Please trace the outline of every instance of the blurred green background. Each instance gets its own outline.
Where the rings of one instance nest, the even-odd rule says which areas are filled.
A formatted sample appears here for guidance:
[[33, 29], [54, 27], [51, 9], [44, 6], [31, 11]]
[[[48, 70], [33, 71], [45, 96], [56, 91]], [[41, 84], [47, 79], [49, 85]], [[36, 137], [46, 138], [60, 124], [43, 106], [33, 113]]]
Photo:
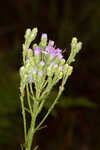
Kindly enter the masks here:
[[[48, 33], [48, 37], [56, 42], [57, 47], [66, 48], [65, 58], [67, 59], [69, 55], [70, 51], [70, 45], [72, 37], [76, 36], [79, 40], [83, 42], [83, 47], [79, 55], [77, 56], [76, 61], [73, 65], [74, 69], [73, 73], [66, 84], [64, 92], [58, 104], [55, 109], [45, 122], [44, 124], [47, 124], [47, 128], [44, 129], [37, 133], [33, 144], [39, 144], [40, 148], [38, 150], [100, 150], [100, 112], [99, 108], [100, 104], [100, 0], [79, 0], [20, 0], [7, 0], [5, 1], [1, 1], [0, 6], [0, 150], [20, 150], [20, 144], [24, 142], [23, 131], [23, 126], [20, 103], [19, 96], [19, 74], [18, 70], [21, 65], [22, 61], [22, 44], [24, 41], [24, 33], [27, 27], [28, 28], [38, 27], [39, 31], [38, 40], [41, 33]], [[49, 104], [48, 103], [39, 117], [38, 120], [42, 118], [46, 111]], [[51, 93], [50, 98], [50, 103], [55, 95], [57, 87], [56, 87], [55, 91]]]

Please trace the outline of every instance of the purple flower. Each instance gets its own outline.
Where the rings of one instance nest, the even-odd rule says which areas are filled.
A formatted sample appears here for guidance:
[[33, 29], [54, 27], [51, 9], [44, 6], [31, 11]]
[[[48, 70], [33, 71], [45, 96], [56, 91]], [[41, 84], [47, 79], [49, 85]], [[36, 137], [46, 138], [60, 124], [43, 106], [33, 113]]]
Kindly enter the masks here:
[[59, 66], [54, 62], [51, 62], [50, 67], [49, 65], [50, 68], [54, 66], [55, 68]]
[[51, 46], [47, 46], [46, 48], [46, 52], [50, 52], [50, 51], [52, 47]]
[[47, 45], [46, 50], [49, 54], [51, 58], [54, 58], [56, 55], [56, 51], [52, 46], [48, 46]]
[[50, 46], [54, 46], [54, 41], [50, 40], [49, 41], [48, 45]]
[[34, 53], [35, 55], [39, 55], [41, 52], [40, 48], [41, 47], [38, 46], [34, 47]]
[[45, 33], [43, 33], [41, 39], [45, 39], [43, 38], [47, 39], [47, 34]]
[[63, 68], [63, 66], [59, 66], [59, 70], [62, 70]]
[[46, 64], [44, 63], [46, 62], [42, 61], [39, 63], [43, 66]]
[[60, 60], [61, 59], [63, 58], [63, 55], [60, 53], [58, 53], [57, 56]]
[[39, 71], [38, 74], [40, 76], [44, 75], [43, 74], [43, 71]]
[[51, 51], [53, 52], [50, 52], [50, 57], [53, 58], [56, 56], [56, 52], [55, 51]]
[[62, 50], [58, 48], [56, 50], [57, 53], [62, 53]]
[[51, 66], [56, 64], [54, 63], [56, 62], [51, 62], [50, 66], [51, 64]]
[[61, 49], [57, 48], [56, 50], [56, 54], [59, 59], [62, 59], [63, 58], [62, 51]]

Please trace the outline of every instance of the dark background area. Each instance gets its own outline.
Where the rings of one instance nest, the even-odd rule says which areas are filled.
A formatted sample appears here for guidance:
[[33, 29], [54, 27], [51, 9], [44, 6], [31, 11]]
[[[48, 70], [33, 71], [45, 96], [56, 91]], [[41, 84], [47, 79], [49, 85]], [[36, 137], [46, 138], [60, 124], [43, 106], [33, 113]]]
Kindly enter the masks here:
[[[28, 28], [38, 27], [39, 33], [38, 37], [42, 33], [48, 33], [48, 37], [56, 42], [57, 47], [59, 47], [63, 49], [66, 48], [65, 58], [69, 57], [70, 49], [70, 45], [72, 37], [76, 36], [79, 40], [83, 42], [83, 47], [81, 51], [76, 58], [76, 62], [73, 63], [74, 69], [73, 73], [66, 84], [64, 92], [58, 104], [52, 114], [47, 119], [44, 124], [47, 124], [47, 128], [44, 129], [37, 133], [33, 144], [39, 144], [39, 150], [100, 150], [100, 112], [99, 108], [100, 104], [100, 40], [100, 0], [79, 0], [15, 0], [7, 0], [5, 1], [1, 1], [0, 6], [0, 150], [20, 150], [20, 144], [24, 142], [23, 130], [23, 126], [20, 103], [19, 96], [19, 68], [22, 62], [22, 43], [24, 43], [24, 31]], [[45, 113], [46, 109], [44, 109], [39, 118], [41, 118], [43, 113]], [[53, 95], [54, 97], [55, 92], [51, 94], [51, 100]], [[47, 108], [49, 104], [45, 107]]]

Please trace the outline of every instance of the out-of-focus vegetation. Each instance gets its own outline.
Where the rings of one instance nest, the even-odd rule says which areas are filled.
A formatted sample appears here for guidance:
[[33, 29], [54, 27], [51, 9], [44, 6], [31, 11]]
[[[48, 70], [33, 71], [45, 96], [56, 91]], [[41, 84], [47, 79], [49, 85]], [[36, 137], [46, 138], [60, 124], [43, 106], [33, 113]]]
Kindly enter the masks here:
[[[55, 40], [57, 44], [57, 47], [66, 48], [65, 57], [67, 59], [70, 49], [70, 45], [71, 39], [74, 35], [83, 42], [83, 49], [77, 58], [74, 67], [74, 71], [72, 75], [69, 79], [66, 85], [65, 90], [53, 114], [56, 118], [51, 115], [45, 123], [48, 127], [40, 131], [37, 135], [36, 139], [36, 143], [40, 145], [40, 149], [47, 150], [64, 150], [68, 149], [74, 150], [76, 149], [81, 150], [85, 149], [94, 150], [100, 150], [100, 113], [99, 109], [100, 101], [100, 68], [100, 46], [99, 42], [100, 38], [100, 1], [98, 0], [93, 1], [93, 0], [76, 1], [72, 0], [41, 0], [43, 1], [37, 0], [10, 0], [8, 1], [1, 1], [0, 8], [0, 149], [4, 149], [8, 150], [15, 149], [20, 149], [20, 146], [18, 146], [23, 140], [23, 127], [20, 104], [19, 97], [19, 82], [18, 69], [21, 64], [21, 46], [23, 42], [24, 38], [24, 32], [26, 28], [32, 28], [37, 26], [41, 32], [47, 32], [50, 38]], [[50, 102], [55, 95], [54, 91], [50, 97]], [[41, 117], [45, 113], [46, 109], [45, 108], [42, 115], [41, 113], [39, 117]], [[49, 103], [45, 105], [48, 107]]]

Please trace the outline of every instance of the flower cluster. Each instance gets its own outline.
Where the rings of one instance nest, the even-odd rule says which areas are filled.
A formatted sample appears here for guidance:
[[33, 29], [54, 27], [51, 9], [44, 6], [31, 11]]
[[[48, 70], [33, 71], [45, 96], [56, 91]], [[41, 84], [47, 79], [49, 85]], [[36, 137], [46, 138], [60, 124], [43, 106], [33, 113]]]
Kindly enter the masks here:
[[[37, 34], [37, 28], [35, 28], [31, 31], [30, 29], [27, 29], [25, 36], [25, 44], [23, 44], [23, 61], [24, 65], [20, 68], [21, 84], [20, 88], [21, 92], [24, 90], [26, 83], [34, 83], [35, 87], [36, 90], [40, 90], [41, 91], [44, 87], [48, 89], [49, 88], [48, 92], [60, 79], [64, 78], [63, 79], [70, 75], [72, 72], [72, 66], [68, 65], [72, 62], [69, 60], [67, 61], [63, 58], [62, 51], [61, 49], [55, 47], [55, 45], [54, 41], [50, 40], [48, 41], [47, 35], [46, 33], [42, 34], [41, 39], [39, 44], [34, 43], [32, 48], [30, 48], [30, 45], [33, 40], [34, 40]], [[77, 43], [77, 39], [73, 37], [72, 44], [73, 42], [72, 46], [74, 45], [73, 51], [76, 49], [80, 50], [81, 46], [81, 42]], [[77, 52], [75, 53], [74, 51], [74, 56], [70, 55], [69, 58], [70, 59], [73, 60]], [[69, 61], [71, 62], [69, 63], [68, 63]]]

